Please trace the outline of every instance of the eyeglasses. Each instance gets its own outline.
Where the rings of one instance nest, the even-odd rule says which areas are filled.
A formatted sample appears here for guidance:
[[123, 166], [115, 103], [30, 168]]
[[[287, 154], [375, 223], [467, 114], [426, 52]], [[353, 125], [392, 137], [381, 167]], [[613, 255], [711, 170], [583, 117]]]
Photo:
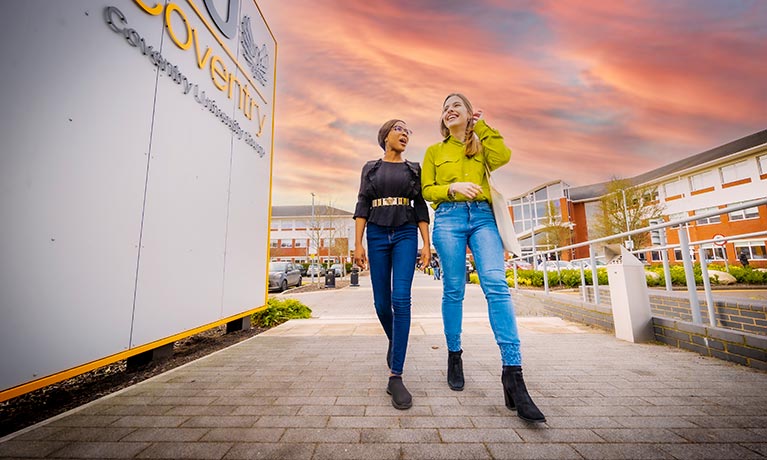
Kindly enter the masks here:
[[404, 133], [409, 136], [413, 134], [413, 131], [407, 128], [405, 128], [399, 125], [392, 126], [392, 130], [399, 133]]

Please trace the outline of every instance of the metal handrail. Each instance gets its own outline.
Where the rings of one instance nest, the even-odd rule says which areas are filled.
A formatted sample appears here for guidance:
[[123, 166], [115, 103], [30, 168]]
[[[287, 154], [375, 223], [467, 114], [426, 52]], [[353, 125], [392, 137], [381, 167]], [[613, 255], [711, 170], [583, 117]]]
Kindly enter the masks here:
[[[693, 322], [697, 324], [702, 324], [700, 309], [693, 272], [693, 265], [689, 247], [698, 245], [701, 261], [701, 267], [704, 277], [704, 287], [708, 306], [709, 318], [712, 326], [716, 326], [716, 321], [706, 261], [702, 251], [704, 244], [721, 241], [717, 239], [709, 239], [690, 242], [686, 231], [682, 231], [682, 225], [702, 219], [767, 204], [767, 197], [742, 203], [684, 218], [652, 225], [613, 235], [544, 251], [534, 251], [533, 255], [546, 255], [589, 245], [589, 258], [592, 274], [592, 281], [595, 305], [600, 305], [598, 275], [594, 245], [638, 234], [675, 226], [679, 226], [679, 243], [638, 249], [631, 252], [662, 251], [679, 247], [681, 251]], [[760, 231], [727, 237], [727, 241], [738, 241], [756, 236], [767, 235], [767, 231]], [[666, 288], [670, 291], [670, 276], [667, 261], [664, 256], [664, 269], [666, 276]], [[548, 277], [544, 264], [544, 293], [549, 294]], [[584, 298], [585, 302], [585, 277], [583, 263], [580, 267]], [[517, 269], [515, 263], [514, 270], [515, 288], [518, 288]], [[531, 255], [512, 258], [511, 261], [522, 260]]]
[[[689, 222], [749, 208], [767, 204], [767, 198], [764, 198], [742, 203], [724, 208], [711, 211], [697, 215], [640, 228], [596, 239], [544, 251], [535, 251], [540, 254], [553, 253], [599, 243], [606, 242], [640, 233], [645, 233], [650, 231], [688, 223]], [[523, 259], [525, 257], [515, 257], [513, 260]]]

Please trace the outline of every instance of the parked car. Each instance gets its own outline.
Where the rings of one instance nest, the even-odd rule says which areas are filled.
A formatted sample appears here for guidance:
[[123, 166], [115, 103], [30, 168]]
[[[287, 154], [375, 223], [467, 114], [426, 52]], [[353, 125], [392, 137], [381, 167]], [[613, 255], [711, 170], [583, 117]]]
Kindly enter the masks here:
[[547, 261], [538, 264], [536, 270], [543, 271], [545, 266], [545, 271], [556, 271], [561, 270], [574, 269], [573, 265], [567, 261]]
[[[591, 269], [591, 265], [589, 260], [578, 260], [580, 261], [575, 261], [571, 262], [574, 268], [579, 270], [582, 265], [584, 270], [589, 270]], [[597, 268], [603, 267], [607, 265], [604, 262], [600, 260], [596, 260], [596, 264]]]
[[532, 270], [533, 268], [532, 264], [524, 260], [507, 260], [504, 267], [508, 270], [513, 270], [515, 264], [518, 270]]
[[302, 278], [299, 266], [290, 262], [270, 262], [269, 267], [269, 290], [279, 290], [280, 292], [284, 291], [291, 286], [301, 286], [302, 282]]
[[341, 277], [345, 275], [344, 271], [345, 272], [343, 264], [337, 263], [338, 264], [334, 264], [328, 269], [330, 270], [334, 270], [335, 272], [335, 277]]
[[311, 264], [307, 269], [306, 276], [313, 277], [311, 276], [321, 277], [325, 275], [325, 269], [322, 265], [316, 264]]

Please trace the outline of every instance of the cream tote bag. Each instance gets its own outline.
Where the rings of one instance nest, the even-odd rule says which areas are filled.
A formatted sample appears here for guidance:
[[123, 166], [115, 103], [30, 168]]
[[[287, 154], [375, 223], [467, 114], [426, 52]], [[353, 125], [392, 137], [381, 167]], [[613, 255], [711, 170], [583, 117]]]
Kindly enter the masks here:
[[492, 203], [491, 203], [493, 212], [496, 222], [503, 244], [504, 249], [514, 256], [522, 256], [522, 251], [514, 227], [513, 222], [507, 208], [505, 197], [494, 185], [488, 165], [485, 163], [488, 181], [490, 188]]

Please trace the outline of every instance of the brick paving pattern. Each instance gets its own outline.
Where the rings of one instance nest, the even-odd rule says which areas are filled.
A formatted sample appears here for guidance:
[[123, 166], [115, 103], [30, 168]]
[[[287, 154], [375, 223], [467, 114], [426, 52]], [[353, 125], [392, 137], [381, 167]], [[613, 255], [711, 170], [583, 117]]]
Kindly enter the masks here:
[[531, 311], [519, 320], [526, 380], [532, 396], [547, 416], [547, 424], [529, 426], [504, 407], [500, 378], [500, 358], [488, 324], [481, 290], [476, 286], [467, 286], [464, 326], [465, 391], [453, 393], [445, 383], [446, 354], [439, 311], [441, 291], [439, 282], [417, 273], [414, 290], [413, 323], [404, 380], [413, 395], [413, 408], [404, 412], [393, 408], [387, 395], [386, 340], [375, 318], [368, 278], [361, 277], [361, 286], [284, 296], [298, 298], [314, 309], [314, 319], [291, 321], [251, 339], [0, 440], [0, 458], [92, 459], [123, 458], [154, 459], [711, 459], [767, 458], [767, 373], [657, 344], [632, 344], [615, 339], [612, 335]]

